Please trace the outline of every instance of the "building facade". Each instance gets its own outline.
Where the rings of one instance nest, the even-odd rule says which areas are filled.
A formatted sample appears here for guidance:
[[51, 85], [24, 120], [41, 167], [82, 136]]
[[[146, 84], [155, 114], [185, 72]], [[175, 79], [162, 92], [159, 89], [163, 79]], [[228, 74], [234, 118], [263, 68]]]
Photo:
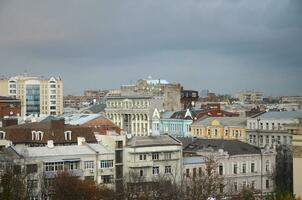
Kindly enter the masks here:
[[267, 145], [271, 147], [278, 145], [292, 145], [292, 135], [285, 126], [288, 124], [299, 124], [299, 118], [302, 118], [302, 111], [285, 111], [283, 112], [268, 112], [261, 115], [250, 118], [247, 121], [247, 139], [249, 143], [261, 147]]
[[140, 182], [138, 187], [142, 187], [155, 180], [159, 177], [169, 177], [177, 182], [181, 182], [182, 168], [182, 145], [180, 141], [173, 137], [168, 135], [163, 135], [159, 136], [149, 136], [137, 137], [135, 136], [127, 140], [124, 150], [124, 172], [127, 183], [132, 183], [130, 176], [134, 176], [139, 178]]
[[302, 120], [301, 117], [298, 124], [290, 124], [286, 125], [286, 128], [288, 128], [289, 132], [292, 133], [293, 138], [292, 142], [293, 160], [293, 193], [298, 197], [302, 197], [302, 175], [301, 171], [302, 165]]
[[121, 96], [149, 96], [158, 98], [162, 98], [163, 102], [163, 109], [166, 111], [177, 111], [182, 109], [181, 106], [181, 85], [178, 83], [169, 83], [168, 81], [159, 79], [153, 79], [150, 77], [147, 79], [143, 79], [139, 80], [134, 84], [121, 86]]
[[239, 101], [244, 102], [250, 102], [248, 103], [257, 102], [262, 102], [263, 100], [263, 93], [255, 91], [248, 91], [244, 92], [241, 92], [235, 95], [235, 97], [239, 99]]
[[207, 118], [198, 120], [194, 122], [191, 126], [191, 132], [193, 136], [201, 138], [209, 139], [213, 138], [214, 139], [234, 139], [246, 142], [246, 118], [238, 117], [209, 117]]
[[188, 108], [185, 112], [186, 113], [180, 112], [174, 112], [176, 113], [170, 112], [161, 113], [156, 109], [155, 108], [152, 118], [152, 134], [155, 135], [165, 134], [169, 133], [175, 137], [186, 137], [191, 135], [190, 132], [190, 125], [192, 124], [194, 116]]
[[272, 149], [267, 148], [265, 149], [261, 149], [240, 141], [236, 140], [206, 139], [191, 139], [183, 138], [182, 141], [184, 146], [183, 150], [184, 156], [184, 160], [192, 160], [184, 173], [185, 176], [193, 176], [197, 174], [204, 165], [205, 159], [200, 157], [198, 162], [195, 158], [197, 156], [201, 156], [214, 159], [216, 161], [218, 174], [224, 178], [225, 185], [224, 192], [226, 193], [233, 194], [240, 193], [244, 187], [249, 187], [254, 188], [257, 193], [268, 193], [274, 191], [274, 181], [272, 175], [275, 170], [275, 164], [276, 152]]
[[107, 119], [108, 117], [112, 121], [118, 126], [125, 131], [134, 135], [150, 135], [151, 129], [151, 120], [153, 112], [155, 108], [163, 109], [163, 98], [155, 98], [148, 96], [120, 96], [118, 97], [108, 97], [106, 102], [106, 106], [105, 111]]
[[42, 115], [55, 115], [63, 113], [63, 82], [61, 78], [52, 77], [49, 79], [44, 79], [37, 77], [17, 76], [6, 79], [0, 80], [0, 94], [5, 96], [9, 96], [13, 98], [20, 99], [21, 103], [21, 115], [41, 114]]
[[[115, 160], [114, 152], [108, 149], [101, 144], [86, 144], [84, 138], [78, 138], [78, 144], [70, 146], [54, 146], [53, 141], [49, 140], [47, 146], [41, 147], [17, 147], [16, 150], [24, 159], [24, 168], [31, 168], [31, 170], [25, 169], [32, 173], [27, 174], [26, 180], [28, 188], [27, 189], [29, 193], [30, 199], [41, 199], [45, 198], [42, 194], [47, 194], [46, 197], [50, 197], [53, 194], [49, 183], [53, 181], [57, 174], [64, 171], [71, 175], [83, 180], [92, 180], [99, 184], [105, 185], [110, 188], [114, 188], [115, 174], [114, 168]], [[43, 192], [42, 190], [48, 190]]]

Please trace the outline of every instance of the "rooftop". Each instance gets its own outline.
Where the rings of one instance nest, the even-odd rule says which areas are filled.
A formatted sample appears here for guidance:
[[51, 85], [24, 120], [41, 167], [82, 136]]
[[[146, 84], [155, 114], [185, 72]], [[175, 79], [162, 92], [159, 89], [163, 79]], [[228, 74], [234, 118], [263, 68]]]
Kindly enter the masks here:
[[213, 139], [209, 139], [189, 138], [178, 138], [183, 144], [183, 151], [186, 152], [209, 152], [213, 151], [217, 152], [219, 149], [223, 149], [224, 151], [228, 152], [229, 155], [238, 155], [257, 154], [261, 154], [261, 149], [255, 146], [236, 140], [231, 140]]
[[101, 154], [109, 154], [113, 153], [113, 152], [106, 148], [101, 144], [88, 144], [84, 145], [80, 145], [60, 146], [55, 146], [52, 148], [46, 147], [48, 146], [38, 147], [16, 147], [17, 152], [27, 157], [41, 157], [60, 156], [83, 155], [96, 154], [94, 153], [99, 152]]
[[161, 135], [157, 136], [136, 136], [132, 137], [128, 142], [127, 140], [127, 146], [134, 147], [141, 147], [160, 146], [180, 146], [181, 144], [181, 142], [175, 138], [169, 135]]
[[260, 119], [293, 119], [302, 118], [302, 111], [284, 111], [282, 112], [267, 112], [259, 116]]
[[246, 126], [246, 121], [248, 120], [244, 117], [206, 117], [208, 118], [201, 119], [194, 122], [193, 125], [198, 125], [211, 126], [213, 125], [213, 121], [216, 121], [215, 125], [220, 126]]

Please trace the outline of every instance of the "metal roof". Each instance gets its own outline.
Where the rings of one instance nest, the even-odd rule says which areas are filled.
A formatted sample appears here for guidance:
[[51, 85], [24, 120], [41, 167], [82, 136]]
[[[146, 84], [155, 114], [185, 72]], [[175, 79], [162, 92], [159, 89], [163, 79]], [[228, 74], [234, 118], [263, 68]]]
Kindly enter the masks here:
[[302, 110], [300, 111], [291, 111], [275, 112], [267, 112], [259, 116], [260, 119], [293, 119], [302, 118]]
[[245, 128], [246, 124], [247, 118], [243, 117], [209, 117], [207, 118], [201, 119], [197, 121], [196, 121], [191, 125], [197, 125], [212, 126], [212, 121], [216, 120], [219, 121], [220, 125], [223, 126], [244, 126]]

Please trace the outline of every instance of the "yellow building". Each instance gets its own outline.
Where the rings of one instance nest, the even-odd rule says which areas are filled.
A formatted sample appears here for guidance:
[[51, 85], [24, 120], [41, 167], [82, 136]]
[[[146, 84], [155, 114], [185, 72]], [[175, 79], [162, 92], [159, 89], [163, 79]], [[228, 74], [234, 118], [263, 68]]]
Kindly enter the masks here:
[[208, 117], [194, 122], [191, 126], [191, 132], [193, 136], [201, 138], [212, 139], [234, 139], [239, 140], [245, 142], [247, 141], [246, 136], [246, 118], [238, 117], [215, 117], [217, 118]]
[[293, 155], [293, 183], [294, 195], [295, 193], [298, 198], [298, 196], [302, 197], [302, 170], [301, 172], [302, 166], [302, 121], [300, 118], [300, 122], [299, 124], [295, 124], [287, 125], [287, 127], [290, 133], [292, 133], [293, 137], [292, 141]]
[[21, 100], [21, 116], [33, 114], [52, 115], [63, 114], [63, 82], [60, 78], [56, 78], [52, 77], [49, 79], [43, 79], [38, 77], [20, 76], [17, 76], [6, 79], [0, 79], [0, 96], [10, 96]]

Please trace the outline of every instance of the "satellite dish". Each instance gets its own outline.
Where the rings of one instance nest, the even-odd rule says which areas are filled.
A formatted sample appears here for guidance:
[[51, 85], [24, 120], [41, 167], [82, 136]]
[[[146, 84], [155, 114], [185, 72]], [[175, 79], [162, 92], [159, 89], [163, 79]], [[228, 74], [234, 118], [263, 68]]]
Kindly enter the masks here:
[[126, 134], [127, 139], [131, 139], [132, 137], [132, 135], [130, 134]]

